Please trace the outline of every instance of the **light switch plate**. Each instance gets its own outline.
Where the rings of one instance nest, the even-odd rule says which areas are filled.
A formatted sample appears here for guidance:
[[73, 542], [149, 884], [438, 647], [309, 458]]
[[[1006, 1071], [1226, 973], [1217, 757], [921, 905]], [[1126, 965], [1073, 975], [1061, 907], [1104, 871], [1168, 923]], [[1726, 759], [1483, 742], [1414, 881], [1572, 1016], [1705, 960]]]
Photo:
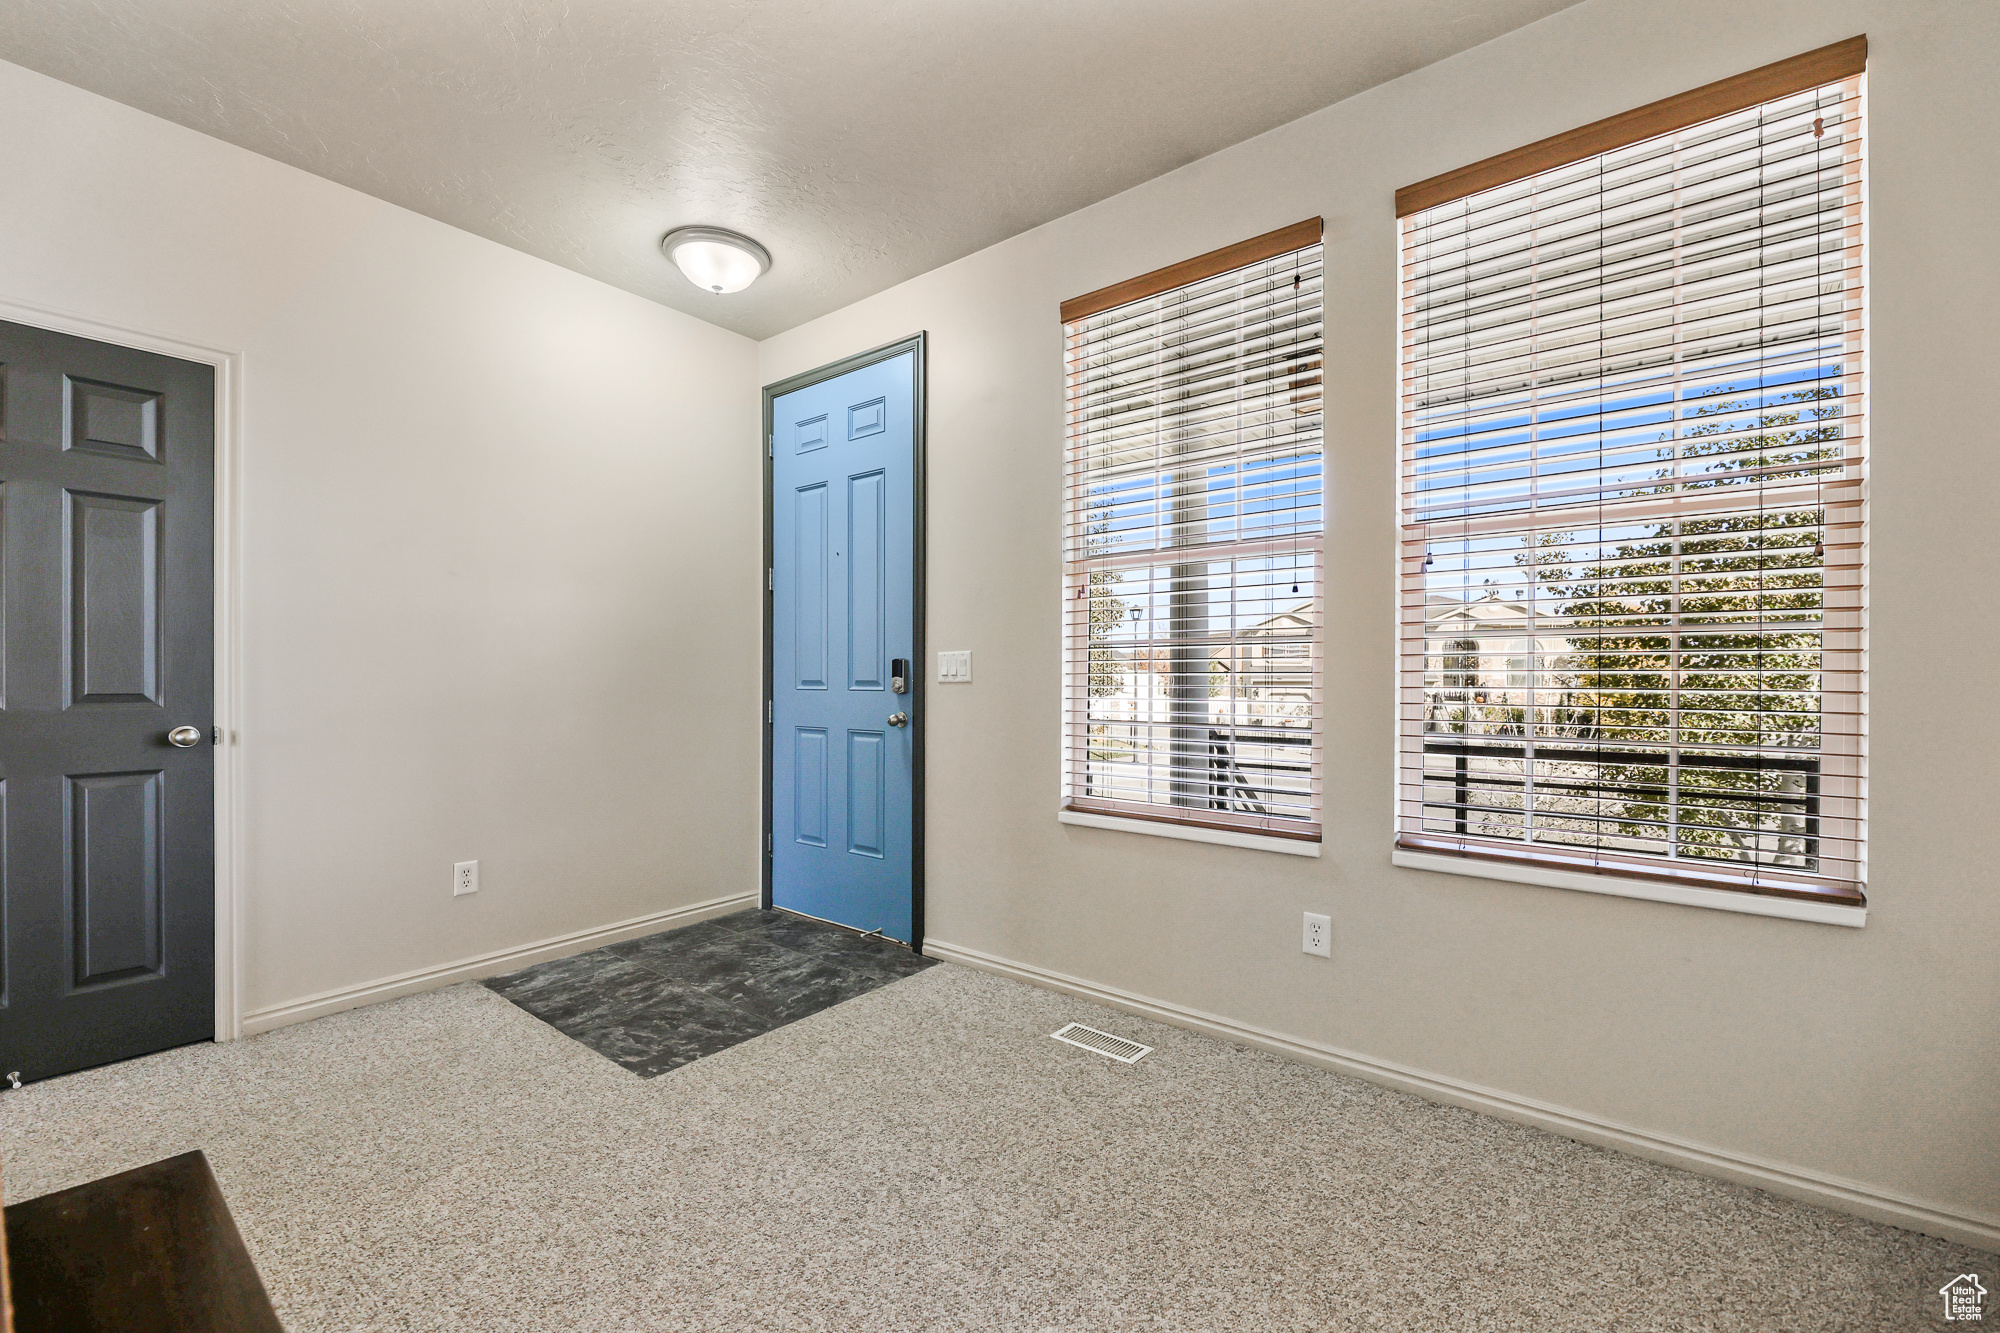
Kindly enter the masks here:
[[972, 679], [972, 655], [970, 650], [960, 651], [940, 651], [938, 655], [938, 683], [970, 683]]

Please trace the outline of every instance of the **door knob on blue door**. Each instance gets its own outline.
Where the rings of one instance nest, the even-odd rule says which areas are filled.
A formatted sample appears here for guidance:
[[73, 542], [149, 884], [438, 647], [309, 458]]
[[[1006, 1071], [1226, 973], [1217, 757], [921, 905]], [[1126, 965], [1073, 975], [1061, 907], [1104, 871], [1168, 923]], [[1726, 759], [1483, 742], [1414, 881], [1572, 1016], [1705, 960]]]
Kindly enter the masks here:
[[898, 712], [890, 715], [887, 719], [887, 724], [892, 727], [902, 727], [907, 725], [908, 717], [906, 713], [902, 712]]

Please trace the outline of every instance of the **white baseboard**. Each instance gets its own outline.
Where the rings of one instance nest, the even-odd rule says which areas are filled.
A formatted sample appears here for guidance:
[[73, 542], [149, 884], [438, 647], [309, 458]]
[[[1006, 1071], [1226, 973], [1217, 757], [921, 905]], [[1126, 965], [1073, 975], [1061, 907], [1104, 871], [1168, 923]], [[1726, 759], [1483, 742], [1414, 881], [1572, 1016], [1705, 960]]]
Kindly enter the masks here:
[[1834, 1176], [1711, 1147], [1574, 1110], [1283, 1034], [931, 938], [922, 945], [926, 955], [987, 971], [1238, 1044], [1264, 1050], [1445, 1103], [1545, 1129], [1570, 1138], [1981, 1249], [2000, 1252], [2000, 1217], [1961, 1211]]
[[757, 906], [759, 896], [753, 893], [714, 899], [454, 962], [438, 967], [409, 972], [355, 986], [326, 991], [291, 1002], [250, 1012], [242, 1016], [240, 1032], [247, 1036], [347, 1010], [461, 982], [499, 975], [538, 963]]

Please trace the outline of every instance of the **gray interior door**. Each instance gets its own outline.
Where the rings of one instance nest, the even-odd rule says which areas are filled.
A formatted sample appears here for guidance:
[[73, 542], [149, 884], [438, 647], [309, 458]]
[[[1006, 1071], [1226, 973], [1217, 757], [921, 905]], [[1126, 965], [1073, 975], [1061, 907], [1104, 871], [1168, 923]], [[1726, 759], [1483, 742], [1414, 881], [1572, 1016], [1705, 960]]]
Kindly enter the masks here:
[[214, 402], [211, 367], [0, 322], [0, 828], [0, 1069], [28, 1081], [213, 1037], [212, 469]]

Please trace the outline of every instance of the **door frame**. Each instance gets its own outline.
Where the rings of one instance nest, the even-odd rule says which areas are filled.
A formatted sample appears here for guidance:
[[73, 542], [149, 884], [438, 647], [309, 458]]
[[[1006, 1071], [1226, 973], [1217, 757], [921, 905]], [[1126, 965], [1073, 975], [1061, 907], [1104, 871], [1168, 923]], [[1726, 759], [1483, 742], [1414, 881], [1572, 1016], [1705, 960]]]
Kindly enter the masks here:
[[926, 391], [927, 333], [923, 331], [762, 387], [761, 433], [767, 445], [763, 460], [763, 563], [767, 572], [762, 621], [762, 697], [766, 719], [762, 724], [762, 844], [760, 851], [761, 907], [772, 908], [774, 812], [774, 593], [769, 575], [775, 568], [774, 523], [774, 399], [906, 353], [913, 353], [912, 640], [910, 699], [917, 726], [912, 729], [911, 848], [911, 947], [921, 955], [924, 941], [924, 869], [926, 712], [922, 705], [926, 694]]
[[213, 725], [221, 729], [222, 743], [213, 746], [214, 922], [214, 1040], [222, 1042], [242, 1037], [240, 997], [244, 854], [243, 767], [240, 720], [243, 692], [241, 628], [241, 487], [243, 353], [109, 322], [76, 313], [0, 298], [0, 320], [206, 365], [214, 369]]

